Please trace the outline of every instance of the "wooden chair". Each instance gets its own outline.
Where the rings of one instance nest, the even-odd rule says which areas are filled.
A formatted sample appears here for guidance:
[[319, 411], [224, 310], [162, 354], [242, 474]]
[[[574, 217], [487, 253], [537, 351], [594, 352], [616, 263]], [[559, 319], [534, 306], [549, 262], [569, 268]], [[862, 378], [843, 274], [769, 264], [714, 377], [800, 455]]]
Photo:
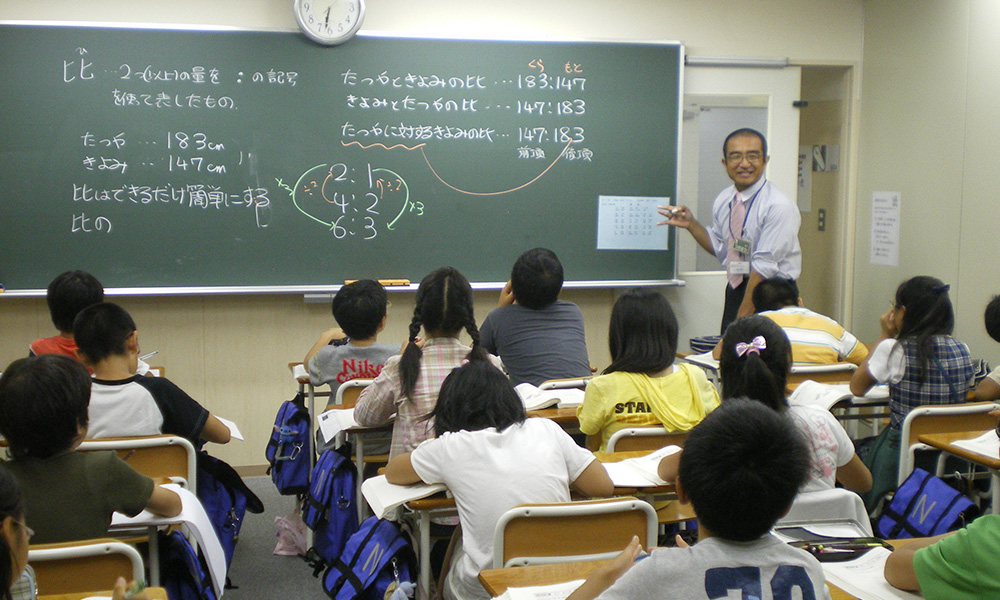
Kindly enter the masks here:
[[[683, 446], [687, 436], [687, 432], [669, 432], [661, 427], [641, 427], [637, 428], [625, 428], [617, 431], [609, 438], [606, 448], [606, 452], [625, 451], [656, 450], [669, 445]], [[656, 509], [658, 524], [665, 525], [685, 522], [697, 519], [691, 504], [683, 504], [675, 500]]]
[[638, 536], [644, 549], [656, 545], [657, 525], [655, 512], [649, 504], [633, 497], [622, 497], [612, 499], [546, 504], [527, 504], [519, 505], [505, 512], [497, 523], [494, 536], [493, 568], [605, 559], [612, 558], [623, 550], [634, 534]]
[[911, 410], [904, 420], [901, 433], [898, 478], [898, 485], [902, 483], [914, 468], [914, 459], [916, 450], [932, 449], [933, 448], [918, 441], [919, 435], [935, 433], [969, 432], [984, 431], [996, 427], [996, 420], [987, 414], [1000, 408], [997, 404], [992, 402], [937, 405], [920, 406]]
[[336, 394], [334, 402], [327, 408], [349, 408], [355, 405], [362, 391], [374, 381], [371, 379], [355, 379], [347, 381], [340, 385]]
[[614, 452], [646, 450], [656, 450], [669, 445], [683, 446], [687, 436], [687, 432], [668, 432], [662, 427], [638, 427], [636, 428], [625, 428], [614, 432], [608, 440], [606, 447], [606, 452]]
[[197, 453], [192, 443], [182, 436], [164, 435], [136, 437], [89, 439], [84, 440], [79, 447], [79, 451], [114, 450], [127, 463], [140, 473], [154, 479], [166, 478], [181, 485], [196, 494], [197, 476]]
[[134, 547], [111, 538], [101, 538], [73, 542], [29, 545], [28, 561], [35, 571], [38, 591], [42, 595], [96, 592], [109, 589], [120, 575], [128, 580], [143, 581], [145, 577], [142, 557]]
[[852, 363], [842, 362], [825, 365], [792, 366], [786, 382], [786, 392], [791, 393], [802, 381], [811, 380], [821, 383], [849, 383], [854, 372], [858, 366]]

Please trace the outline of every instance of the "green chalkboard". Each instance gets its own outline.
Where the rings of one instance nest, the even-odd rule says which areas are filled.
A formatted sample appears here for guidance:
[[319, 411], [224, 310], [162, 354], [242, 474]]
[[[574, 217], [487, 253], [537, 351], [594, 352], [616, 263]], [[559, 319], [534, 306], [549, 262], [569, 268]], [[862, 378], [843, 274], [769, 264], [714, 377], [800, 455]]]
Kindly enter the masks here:
[[656, 199], [676, 197], [681, 45], [669, 43], [475, 41], [359, 36], [340, 47], [319, 47], [297, 33], [36, 25], [0, 24], [0, 268], [0, 282], [9, 290], [43, 289], [55, 274], [71, 268], [89, 269], [110, 288], [250, 288], [319, 289], [358, 277], [418, 279], [439, 265], [454, 265], [475, 282], [505, 282], [514, 259], [525, 249], [541, 245], [554, 249], [564, 263], [568, 282], [608, 282], [674, 278], [673, 232], [650, 224]]

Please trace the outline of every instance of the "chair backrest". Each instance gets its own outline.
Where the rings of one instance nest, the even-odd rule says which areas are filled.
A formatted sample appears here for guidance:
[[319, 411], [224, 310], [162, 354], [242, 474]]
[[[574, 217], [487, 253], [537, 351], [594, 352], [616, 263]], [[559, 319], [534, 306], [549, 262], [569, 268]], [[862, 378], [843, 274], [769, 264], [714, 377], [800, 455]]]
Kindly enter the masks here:
[[502, 515], [495, 528], [493, 568], [604, 559], [615, 557], [623, 549], [634, 535], [638, 535], [644, 549], [657, 545], [657, 517], [651, 505], [631, 496], [611, 499], [548, 504], [526, 504], [516, 506]]
[[175, 482], [180, 483], [192, 493], [196, 493], [197, 474], [197, 453], [191, 442], [182, 436], [165, 435], [134, 437], [90, 439], [84, 440], [79, 447], [79, 451], [114, 450], [127, 463], [140, 473], [152, 478], [168, 478]]
[[606, 444], [606, 452], [648, 450], [655, 450], [670, 445], [683, 446], [689, 432], [668, 432], [662, 427], [639, 427], [637, 428], [623, 428], [613, 433]]
[[870, 520], [861, 497], [855, 492], [842, 488], [831, 489], [799, 493], [796, 497], [789, 512], [778, 521], [778, 525], [789, 523], [802, 523], [820, 521], [856, 521], [864, 535], [869, 537], [873, 535]]
[[371, 379], [352, 379], [341, 384], [337, 391], [335, 400], [332, 407], [339, 408], [349, 408], [354, 406], [362, 391], [374, 381]]
[[583, 378], [550, 379], [543, 382], [538, 386], [538, 390], [567, 389], [575, 389], [584, 390], [591, 377], [585, 377]]
[[932, 405], [916, 407], [908, 413], [902, 425], [898, 477], [898, 484], [902, 484], [912, 471], [914, 466], [914, 456], [917, 449], [930, 448], [920, 443], [918, 439], [920, 435], [932, 433], [974, 432], [991, 429], [996, 426], [996, 420], [989, 416], [988, 413], [999, 408], [997, 404], [992, 402], [945, 405]]
[[145, 577], [142, 557], [134, 547], [116, 540], [102, 538], [65, 543], [30, 545], [28, 561], [35, 571], [39, 595], [64, 594], [108, 590], [119, 576], [128, 580], [143, 581]]
[[786, 391], [791, 392], [801, 383], [807, 379], [823, 383], [849, 383], [854, 372], [857, 368], [856, 364], [845, 362], [825, 365], [793, 365], [786, 380]]

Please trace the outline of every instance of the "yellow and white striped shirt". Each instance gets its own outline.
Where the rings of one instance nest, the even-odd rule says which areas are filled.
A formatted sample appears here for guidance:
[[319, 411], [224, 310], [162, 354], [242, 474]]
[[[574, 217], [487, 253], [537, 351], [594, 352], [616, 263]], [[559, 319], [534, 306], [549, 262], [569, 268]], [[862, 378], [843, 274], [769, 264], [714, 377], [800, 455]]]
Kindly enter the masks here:
[[868, 353], [868, 349], [853, 335], [832, 319], [803, 307], [789, 306], [778, 310], [761, 312], [760, 315], [770, 319], [782, 327], [789, 339], [792, 349], [793, 364], [797, 366], [830, 364], [840, 362], [849, 362], [860, 365]]

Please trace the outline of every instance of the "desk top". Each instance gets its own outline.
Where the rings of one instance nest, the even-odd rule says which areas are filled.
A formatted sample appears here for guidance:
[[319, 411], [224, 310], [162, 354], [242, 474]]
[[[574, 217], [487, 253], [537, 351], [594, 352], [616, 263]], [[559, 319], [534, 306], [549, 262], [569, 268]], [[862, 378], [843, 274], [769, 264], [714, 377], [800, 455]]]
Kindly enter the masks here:
[[969, 461], [995, 470], [1000, 469], [1000, 457], [990, 457], [952, 445], [955, 441], [971, 439], [982, 435], [986, 431], [974, 431], [972, 432], [957, 432], [924, 434], [917, 437], [919, 441]]
[[527, 417], [538, 417], [550, 419], [560, 425], [573, 424], [578, 424], [576, 408], [546, 408], [542, 409], [526, 411]]
[[[60, 594], [43, 594], [38, 596], [38, 600], [82, 600], [89, 597], [102, 597], [111, 598], [111, 590], [99, 592], [83, 592]], [[143, 591], [150, 600], [169, 600], [166, 591], [163, 587], [148, 587]]]
[[[508, 587], [518, 587], [547, 585], [580, 579], [586, 579], [595, 569], [610, 561], [577, 562], [482, 570], [479, 575], [479, 580], [490, 595], [495, 597], [505, 592]], [[855, 600], [854, 596], [828, 583], [832, 600]], [[889, 541], [895, 546], [904, 545], [916, 539]]]

